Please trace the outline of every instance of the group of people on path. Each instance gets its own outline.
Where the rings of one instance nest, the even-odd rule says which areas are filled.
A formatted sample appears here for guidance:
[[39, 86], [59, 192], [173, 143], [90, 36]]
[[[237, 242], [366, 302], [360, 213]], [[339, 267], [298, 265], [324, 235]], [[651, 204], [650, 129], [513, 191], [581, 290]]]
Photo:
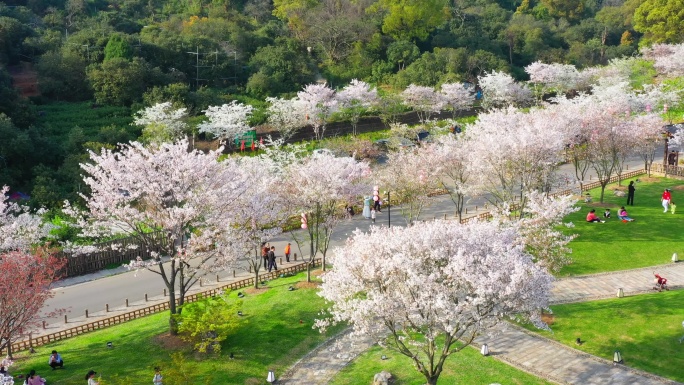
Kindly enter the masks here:
[[[662, 205], [664, 209], [664, 213], [668, 213], [668, 209], [674, 215], [676, 211], [676, 206], [672, 199], [671, 190], [666, 188], [661, 197]], [[605, 219], [611, 218], [611, 211], [608, 207], [604, 213], [602, 219], [597, 216], [595, 209], [591, 209], [586, 218], [586, 222], [597, 223], [605, 223]], [[634, 200], [635, 190], [634, 181], [630, 181], [628, 186], [627, 201], [627, 205], [634, 206]], [[621, 206], [618, 212], [617, 218], [623, 222], [630, 222], [635, 220], [630, 217], [626, 210], [625, 206]]]
[[[272, 246], [266, 242], [262, 243], [261, 253], [265, 269], [266, 268], [270, 273], [273, 270], [277, 271], [278, 270], [276, 262], [275, 246]], [[290, 263], [291, 248], [291, 244], [288, 242], [284, 249], [284, 253], [286, 260], [286, 262]]]

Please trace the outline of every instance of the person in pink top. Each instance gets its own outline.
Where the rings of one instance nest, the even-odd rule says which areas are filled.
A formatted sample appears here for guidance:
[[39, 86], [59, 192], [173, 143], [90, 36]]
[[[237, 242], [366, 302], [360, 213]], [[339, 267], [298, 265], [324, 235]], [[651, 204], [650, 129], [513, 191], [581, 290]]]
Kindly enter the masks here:
[[44, 385], [46, 381], [44, 378], [42, 378], [36, 374], [35, 370], [31, 370], [27, 376], [26, 383], [28, 385]]
[[665, 190], [662, 195], [662, 205], [664, 209], [664, 213], [666, 213], [668, 210], [671, 199], [671, 194], [670, 189], [665, 189]]
[[596, 215], [595, 210], [595, 209], [593, 209], [588, 213], [586, 218], [587, 222], [599, 222], [603, 223], [606, 222], [602, 220]]

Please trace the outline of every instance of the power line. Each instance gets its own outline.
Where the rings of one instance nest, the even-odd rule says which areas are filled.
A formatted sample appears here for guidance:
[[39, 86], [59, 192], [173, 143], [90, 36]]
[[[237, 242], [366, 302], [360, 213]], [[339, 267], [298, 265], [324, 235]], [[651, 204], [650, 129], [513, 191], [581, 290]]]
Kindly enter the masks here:
[[199, 77], [199, 69], [202, 68], [210, 67], [212, 66], [204, 65], [200, 65], [199, 59], [201, 54], [202, 55], [208, 55], [213, 54], [213, 52], [205, 53], [200, 53], [199, 51], [199, 47], [197, 47], [195, 52], [185, 52], [189, 54], [195, 55], [196, 59], [196, 65], [195, 63], [196, 73], [195, 81], [196, 85], [196, 90], [199, 89], [199, 82], [209, 80], [207, 79], [203, 79]]

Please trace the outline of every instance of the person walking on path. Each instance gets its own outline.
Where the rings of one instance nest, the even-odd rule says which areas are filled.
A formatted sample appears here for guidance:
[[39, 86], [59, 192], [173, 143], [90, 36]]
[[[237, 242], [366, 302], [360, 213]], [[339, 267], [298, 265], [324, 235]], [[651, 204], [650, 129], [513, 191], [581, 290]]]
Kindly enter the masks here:
[[665, 190], [662, 195], [662, 205], [664, 209], [663, 213], [667, 213], [671, 199], [671, 194], [670, 189], [665, 189]]
[[275, 252], [275, 246], [271, 246], [271, 248], [269, 252], [268, 253], [268, 261], [269, 259], [268, 267], [268, 271], [271, 272], [273, 268], [275, 271], [279, 270], [277, 269]]
[[635, 192], [634, 181], [630, 181], [628, 188], [627, 203], [627, 205], [634, 205], [634, 194]]
[[286, 260], [286, 262], [290, 262], [291, 245], [292, 244], [288, 243], [287, 244], [285, 247], [284, 252]]

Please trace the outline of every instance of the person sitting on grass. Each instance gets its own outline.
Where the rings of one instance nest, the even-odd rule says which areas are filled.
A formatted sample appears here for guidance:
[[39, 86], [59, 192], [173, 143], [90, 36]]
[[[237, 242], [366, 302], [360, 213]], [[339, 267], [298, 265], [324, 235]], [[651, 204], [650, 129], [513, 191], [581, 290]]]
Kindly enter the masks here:
[[604, 212], [603, 217], [606, 218], [610, 218], [611, 216], [611, 212], [609, 208], [607, 208]]
[[619, 211], [618, 214], [618, 218], [624, 222], [629, 222], [634, 221], [634, 219], [630, 218], [627, 213], [625, 208], [622, 206]]
[[595, 209], [593, 209], [587, 214], [586, 221], [589, 222], [599, 222], [603, 223], [606, 221], [601, 220], [595, 213]]
[[49, 358], [49, 362], [50, 368], [51, 366], [54, 371], [57, 367], [63, 368], [64, 364], [61, 355], [55, 350], [53, 350]]

